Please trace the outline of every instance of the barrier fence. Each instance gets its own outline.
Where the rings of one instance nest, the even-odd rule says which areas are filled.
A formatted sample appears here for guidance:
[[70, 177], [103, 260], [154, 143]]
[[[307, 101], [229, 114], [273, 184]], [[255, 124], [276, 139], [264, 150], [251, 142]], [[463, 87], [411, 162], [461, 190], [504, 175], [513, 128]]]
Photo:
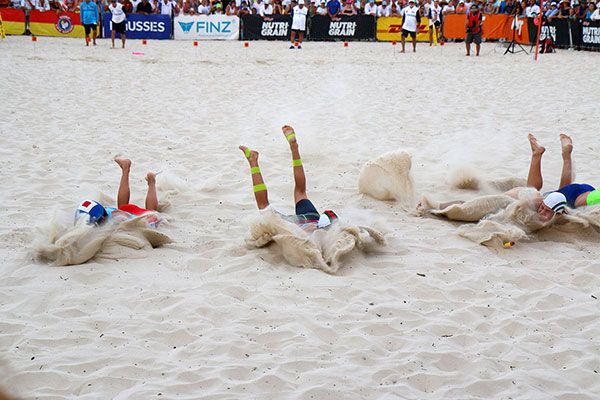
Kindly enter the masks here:
[[[173, 19], [164, 15], [147, 15], [131, 13], [127, 17], [127, 37], [133, 39], [211, 40], [215, 39], [230, 40], [290, 40], [292, 19], [290, 15], [273, 15], [266, 18], [256, 15], [231, 16], [221, 15], [212, 15], [178, 16]], [[333, 21], [327, 16], [316, 15], [307, 18], [306, 40], [364, 40], [397, 41], [401, 39], [402, 17], [386, 17], [376, 18], [368, 15], [344, 16], [338, 21]], [[600, 50], [600, 22], [586, 20], [554, 19], [543, 24], [540, 34], [540, 42], [550, 36], [556, 46]], [[501, 39], [509, 41], [513, 40], [522, 44], [535, 44], [538, 28], [533, 18], [521, 18], [500, 14], [490, 14], [483, 17], [482, 34], [483, 39]], [[84, 30], [78, 13], [66, 12], [42, 12], [33, 9], [29, 14], [29, 29], [32, 34], [42, 36], [75, 37], [84, 37]], [[6, 34], [11, 35], [21, 35], [26, 33], [27, 17], [21, 9], [0, 8]], [[467, 16], [463, 14], [452, 14], [444, 17], [442, 32], [445, 39], [462, 39], [466, 38], [465, 25]], [[422, 18], [417, 34], [417, 41], [429, 41], [429, 22], [427, 18]], [[103, 15], [103, 31], [105, 37], [110, 37], [111, 24], [109, 12]]]

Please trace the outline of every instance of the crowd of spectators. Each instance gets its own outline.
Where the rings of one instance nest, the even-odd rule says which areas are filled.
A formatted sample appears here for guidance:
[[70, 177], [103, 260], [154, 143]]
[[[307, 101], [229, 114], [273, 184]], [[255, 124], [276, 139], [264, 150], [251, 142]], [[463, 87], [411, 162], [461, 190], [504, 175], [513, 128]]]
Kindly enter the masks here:
[[[206, 15], [215, 14], [240, 16], [246, 14], [260, 15], [267, 18], [271, 15], [290, 14], [298, 2], [294, 0], [117, 0], [122, 4], [126, 13], [159, 14], [172, 16], [189, 15]], [[308, 15], [327, 15], [334, 21], [345, 15], [372, 15], [376, 17], [401, 16], [403, 10], [408, 4], [408, 0], [309, 0], [308, 5]], [[473, 4], [477, 5], [485, 14], [506, 14], [524, 17], [536, 17], [542, 13], [539, 0], [439, 0], [442, 17], [449, 14], [467, 14]], [[552, 1], [544, 2], [543, 15], [549, 20], [556, 18], [564, 18], [584, 20], [600, 20], [600, 14], [594, 2], [583, 0], [565, 0], [559, 3]], [[81, 0], [11, 0], [10, 7], [20, 8], [27, 12], [34, 9], [41, 11], [65, 11], [78, 12]], [[422, 17], [429, 17], [434, 6], [434, 0], [416, 0]], [[98, 4], [100, 10], [107, 10], [109, 0], [91, 0]]]

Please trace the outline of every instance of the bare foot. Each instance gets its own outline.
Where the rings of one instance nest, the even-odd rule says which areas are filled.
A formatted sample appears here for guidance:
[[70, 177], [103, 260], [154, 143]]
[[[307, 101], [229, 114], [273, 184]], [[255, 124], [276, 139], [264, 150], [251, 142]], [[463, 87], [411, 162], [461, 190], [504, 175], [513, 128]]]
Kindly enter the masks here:
[[[251, 150], [249, 155], [247, 158], [251, 166], [255, 166], [258, 165], [258, 158], [259, 154], [257, 151]], [[244, 154], [244, 156], [245, 156], [248, 149], [246, 146], [240, 145], [239, 148]]]
[[122, 170], [129, 170], [131, 166], [131, 161], [132, 160], [128, 159], [115, 158], [114, 161], [119, 165]]
[[539, 155], [541, 156], [545, 151], [545, 147], [542, 146], [537, 143], [537, 139], [531, 134], [528, 134], [528, 139], [530, 142], [532, 153], [534, 155]]
[[284, 135], [288, 141], [290, 145], [290, 146], [297, 143], [296, 137], [294, 136], [288, 139], [288, 136], [295, 133], [294, 128], [288, 125], [285, 125], [281, 127]]
[[572, 139], [567, 135], [565, 134], [560, 134], [560, 138], [563, 156], [568, 155], [566, 156], [570, 155], [573, 149]]
[[153, 173], [149, 172], [145, 178], [148, 184], [148, 186], [155, 185], [156, 179], [156, 175]]

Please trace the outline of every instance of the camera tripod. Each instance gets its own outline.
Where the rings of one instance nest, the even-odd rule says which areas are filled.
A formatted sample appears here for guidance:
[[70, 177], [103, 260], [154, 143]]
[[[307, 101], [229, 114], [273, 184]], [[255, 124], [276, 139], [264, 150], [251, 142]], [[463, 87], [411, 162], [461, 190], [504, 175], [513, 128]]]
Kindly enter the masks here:
[[[512, 27], [513, 32], [512, 39], [507, 48], [504, 54], [505, 55], [508, 53], [515, 54], [520, 52], [524, 52], [525, 54], [529, 54], [528, 53], [522, 45], [516, 41], [515, 37], [516, 35], [517, 23], [516, 25], [517, 19], [517, 18], [516, 14], [513, 18]], [[520, 50], [516, 49], [517, 44], [520, 49]]]

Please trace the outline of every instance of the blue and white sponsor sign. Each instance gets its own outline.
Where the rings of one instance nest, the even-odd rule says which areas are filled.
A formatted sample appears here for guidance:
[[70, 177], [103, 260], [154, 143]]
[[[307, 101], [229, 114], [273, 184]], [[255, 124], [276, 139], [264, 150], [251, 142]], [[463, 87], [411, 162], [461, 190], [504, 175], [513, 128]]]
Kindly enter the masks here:
[[[171, 39], [171, 18], [166, 15], [149, 15], [147, 16], [143, 14], [132, 13], [127, 16], [126, 31], [126, 35], [127, 39]], [[104, 37], [111, 37], [111, 13], [105, 13], [103, 17], [104, 23]], [[115, 37], [120, 38], [120, 34], [117, 32]]]
[[239, 19], [237, 16], [215, 15], [202, 15], [194, 16], [184, 15], [175, 18], [174, 27], [174, 39], [179, 40], [209, 40], [213, 39], [234, 40], [239, 39]]

